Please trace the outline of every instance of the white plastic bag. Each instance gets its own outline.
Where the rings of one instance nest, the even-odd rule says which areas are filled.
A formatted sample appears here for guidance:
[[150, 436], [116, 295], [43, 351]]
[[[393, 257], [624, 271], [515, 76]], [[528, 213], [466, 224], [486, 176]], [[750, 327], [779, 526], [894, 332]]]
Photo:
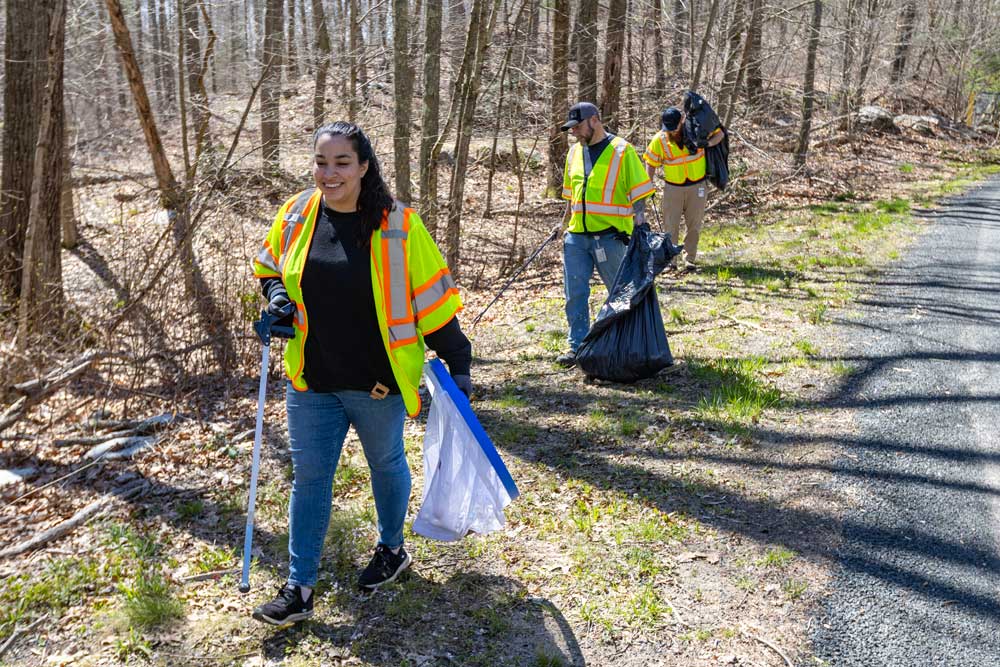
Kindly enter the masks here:
[[432, 396], [424, 442], [424, 493], [421, 507], [413, 523], [413, 531], [428, 538], [445, 541], [456, 541], [471, 532], [482, 534], [501, 529], [505, 521], [503, 510], [519, 493], [513, 480], [491, 441], [472, 411], [467, 398], [457, 387], [440, 360], [434, 359], [425, 365], [425, 377]]

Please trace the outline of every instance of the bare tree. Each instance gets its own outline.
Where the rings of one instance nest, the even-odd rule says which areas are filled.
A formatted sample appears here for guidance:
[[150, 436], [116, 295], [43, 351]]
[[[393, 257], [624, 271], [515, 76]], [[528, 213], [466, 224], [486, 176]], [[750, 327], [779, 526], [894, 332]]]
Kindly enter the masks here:
[[719, 0], [712, 0], [703, 38], [701, 44], [696, 67], [690, 86], [691, 90], [696, 90], [699, 86], [707, 49], [714, 26], [715, 20], [718, 12]]
[[621, 98], [622, 60], [625, 43], [625, 34], [627, 10], [627, 0], [610, 0], [606, 34], [606, 51], [602, 81], [601, 104], [601, 117], [606, 122], [615, 123], [618, 119], [618, 115]]
[[17, 337], [19, 348], [26, 349], [33, 335], [58, 328], [62, 321], [64, 302], [62, 284], [59, 212], [61, 207], [64, 129], [63, 94], [66, 0], [55, 0], [51, 13], [51, 21], [47, 34], [47, 73], [40, 111], [40, 116], [23, 253], [23, 264], [19, 299]]
[[671, 42], [671, 65], [674, 72], [678, 75], [683, 69], [683, 55], [686, 49], [686, 41], [687, 34], [686, 27], [688, 20], [688, 13], [687, 0], [674, 0], [673, 5], [673, 32]]
[[316, 36], [315, 57], [315, 85], [313, 99], [313, 125], [317, 128], [323, 124], [325, 116], [325, 98], [327, 82], [327, 75], [330, 63], [331, 49], [326, 17], [323, 5], [323, 0], [312, 0], [312, 6], [314, 30]]
[[748, 27], [745, 75], [747, 90], [747, 97], [751, 105], [756, 105], [763, 94], [762, 52], [763, 32], [763, 21], [762, 0], [755, 0]]
[[554, 0], [552, 8], [552, 52], [551, 67], [552, 89], [549, 110], [550, 132], [548, 146], [548, 174], [546, 196], [560, 198], [563, 176], [562, 170], [563, 160], [567, 150], [567, 141], [565, 133], [559, 130], [567, 112], [568, 82], [568, 57], [567, 44], [569, 28], [569, 0]]
[[410, 133], [412, 105], [412, 75], [409, 63], [409, 13], [408, 0], [393, 0], [393, 31], [395, 122], [394, 129], [394, 157], [396, 196], [405, 202], [412, 202], [412, 196], [410, 170]]
[[795, 164], [800, 167], [805, 165], [808, 149], [812, 118], [814, 108], [815, 88], [816, 59], [819, 42], [822, 20], [823, 0], [813, 0], [813, 11], [808, 44], [803, 89], [802, 119], [799, 134], [797, 147], [795, 153]]
[[578, 77], [578, 86], [577, 101], [597, 102], [598, 89], [597, 74], [598, 12], [598, 0], [580, 0], [580, 4], [575, 35], [577, 42], [577, 49], [576, 57]]
[[280, 136], [280, 96], [283, 31], [283, 0], [267, 0], [265, 11], [263, 53], [265, 76], [261, 86], [261, 136], [263, 156], [262, 163], [264, 173], [274, 173], [280, 170], [280, 154], [279, 150]]
[[905, 0], [899, 16], [897, 40], [891, 70], [891, 82], [894, 86], [902, 79], [906, 68], [906, 64], [912, 41], [917, 18], [917, 4], [915, 0]]
[[447, 241], [447, 263], [456, 277], [460, 274], [460, 231], [462, 207], [464, 200], [465, 179], [476, 104], [479, 94], [480, 81], [489, 41], [488, 36], [492, 34], [500, 0], [492, 0], [492, 6], [488, 13], [487, 0], [474, 0], [470, 23], [463, 60], [459, 75], [459, 107], [457, 118], [455, 157], [449, 194], [449, 206], [446, 235]]
[[423, 111], [421, 121], [421, 140], [419, 161], [420, 169], [420, 190], [422, 211], [429, 231], [434, 235], [437, 227], [437, 155], [434, 150], [438, 143], [438, 134], [440, 110], [441, 54], [442, 22], [442, 0], [426, 0], [425, 9], [425, 38]]

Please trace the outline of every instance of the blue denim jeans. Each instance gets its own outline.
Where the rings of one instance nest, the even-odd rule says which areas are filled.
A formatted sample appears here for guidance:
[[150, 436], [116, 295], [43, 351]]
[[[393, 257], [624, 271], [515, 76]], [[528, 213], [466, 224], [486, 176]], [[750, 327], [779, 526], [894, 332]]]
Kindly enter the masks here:
[[377, 513], [380, 542], [393, 549], [403, 543], [403, 527], [411, 490], [411, 477], [403, 445], [404, 405], [401, 395], [390, 395], [381, 400], [374, 400], [364, 391], [345, 391], [332, 393], [298, 392], [287, 382], [286, 399], [290, 449], [293, 466], [293, 478], [289, 514], [289, 583], [312, 588], [316, 584], [321, 553], [330, 519], [333, 480], [348, 428], [353, 425], [360, 439], [369, 468]]
[[569, 327], [568, 342], [571, 350], [576, 352], [590, 328], [589, 298], [590, 294], [590, 279], [596, 266], [603, 284], [610, 290], [619, 267], [626, 253], [627, 246], [611, 234], [596, 236], [567, 232], [564, 236], [563, 256], [564, 262], [564, 283], [566, 302], [566, 314]]

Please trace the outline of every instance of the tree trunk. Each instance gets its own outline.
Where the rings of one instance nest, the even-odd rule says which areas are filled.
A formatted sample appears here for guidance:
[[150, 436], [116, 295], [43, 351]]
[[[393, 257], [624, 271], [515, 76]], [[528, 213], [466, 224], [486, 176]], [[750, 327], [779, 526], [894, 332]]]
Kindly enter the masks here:
[[184, 32], [183, 46], [184, 50], [184, 74], [188, 93], [192, 124], [196, 130], [202, 126], [208, 115], [207, 102], [207, 96], [204, 88], [201, 68], [202, 62], [198, 0], [180, 0], [183, 14]]
[[50, 11], [42, 11], [43, 16], [51, 14], [51, 22], [47, 31], [47, 77], [39, 111], [39, 122], [24, 244], [20, 294], [18, 304], [17, 346], [24, 352], [35, 334], [56, 332], [63, 319], [64, 303], [62, 285], [59, 211], [61, 207], [64, 133], [63, 94], [66, 0], [56, 0]]
[[578, 74], [578, 88], [577, 101], [597, 102], [598, 89], [597, 76], [598, 0], [580, 0], [580, 6], [576, 31], [578, 50], [576, 55]]
[[652, 0], [651, 8], [652, 16], [652, 50], [654, 54], [655, 80], [653, 93], [657, 98], [661, 98], [666, 94], [667, 84], [667, 76], [664, 54], [663, 8], [662, 0]]
[[567, 43], [569, 28], [569, 18], [570, 5], [569, 0], [554, 0], [552, 12], [552, 58], [551, 62], [552, 90], [549, 109], [548, 173], [546, 197], [561, 198], [564, 159], [567, 151], [567, 143], [566, 134], [558, 129], [565, 120], [568, 109], [567, 99], [568, 95], [568, 58]]
[[757, 105], [763, 95], [763, 83], [762, 64], [763, 60], [762, 47], [763, 19], [762, 0], [755, 0], [748, 28], [747, 41], [747, 51], [745, 72], [747, 99], [751, 105]]
[[396, 195], [400, 200], [409, 203], [413, 202], [412, 197], [410, 169], [410, 139], [412, 107], [412, 75], [409, 65], [409, 48], [408, 43], [410, 28], [408, 0], [393, 0], [393, 44], [395, 116], [394, 133], [393, 139]]
[[856, 111], [864, 102], [867, 80], [879, 36], [879, 24], [880, 20], [879, 11], [879, 0], [867, 0], [867, 8], [862, 35], [862, 43], [861, 60], [856, 78], [852, 104], [849, 113]]
[[4, 76], [4, 107], [2, 173], [0, 189], [0, 301], [14, 304], [21, 290], [21, 271], [34, 165], [36, 145], [39, 137], [39, 110], [42, 100], [42, 91], [47, 74], [45, 63], [51, 0], [7, 0]]
[[903, 77], [917, 19], [917, 5], [915, 0], [906, 0], [900, 14], [898, 26], [898, 36], [891, 71], [891, 84], [896, 85]]
[[710, 38], [714, 25], [718, 10], [719, 0], [712, 0], [708, 18], [698, 57], [697, 64], [692, 80], [690, 88], [695, 91], [698, 87]]
[[327, 76], [331, 55], [331, 48], [327, 23], [322, 0], [312, 0], [312, 6], [314, 30], [316, 36], [315, 75], [315, 86], [313, 98], [313, 121], [314, 129], [319, 127], [324, 123], [325, 115], [325, 97]]
[[296, 17], [295, 0], [287, 0], [287, 10], [285, 13], [287, 30], [287, 34], [285, 38], [286, 46], [286, 70], [285, 81], [294, 82], [297, 78], [299, 74], [299, 56], [297, 47], [296, 30]]
[[601, 117], [604, 122], [618, 126], [619, 109], [621, 100], [622, 76], [622, 57], [625, 45], [625, 29], [627, 14], [627, 0], [610, 0], [606, 34], [606, 51], [602, 84], [601, 101]]
[[359, 0], [349, 0], [349, 43], [350, 63], [349, 86], [349, 106], [348, 115], [351, 122], [356, 120], [360, 110], [358, 86], [364, 83], [361, 74], [362, 55], [360, 52], [362, 45], [359, 10]]
[[815, 92], [814, 87], [816, 67], [816, 57], [819, 43], [822, 18], [822, 0], [813, 0], [813, 13], [807, 50], [807, 55], [803, 89], [802, 119], [795, 156], [795, 166], [804, 166], [806, 162], [814, 103]]
[[425, 42], [423, 111], [421, 121], [420, 172], [420, 191], [423, 215], [429, 231], [434, 237], [437, 227], [437, 156], [433, 151], [438, 142], [440, 101], [442, 18], [442, 0], [425, 0]]
[[461, 84], [460, 106], [456, 136], [455, 158], [449, 195], [450, 204], [447, 225], [447, 262], [457, 281], [461, 274], [460, 257], [460, 228], [469, 146], [473, 129], [473, 120], [479, 92], [480, 79], [490, 35], [492, 31], [500, 0], [492, 0], [492, 7], [487, 19], [486, 0], [474, 0], [472, 15], [459, 80]]
[[849, 0], [846, 8], [841, 77], [840, 97], [841, 130], [849, 130], [852, 124], [851, 117], [853, 113], [852, 102], [852, 81], [854, 62], [856, 52], [858, 13], [860, 0]]
[[261, 99], [261, 133], [263, 170], [265, 174], [273, 174], [280, 171], [280, 97], [282, 58], [283, 24], [283, 0], [267, 0], [265, 10], [263, 50], [264, 65], [268, 68], [263, 79], [260, 91]]
[[62, 248], [71, 249], [78, 245], [78, 234], [73, 191], [71, 164], [69, 123], [64, 120], [63, 155], [62, 167], [64, 172], [61, 186], [60, 206], [61, 242]]
[[686, 0], [674, 0], [673, 9], [673, 38], [671, 41], [671, 66], [674, 73], [679, 75], [683, 70], [683, 55], [686, 48], [685, 40], [687, 33], [686, 29], [687, 21], [687, 4]]
[[157, 4], [159, 40], [163, 50], [160, 56], [162, 68], [160, 76], [163, 80], [166, 99], [162, 111], [165, 115], [168, 110], [176, 108], [176, 91], [172, 59], [167, 55], [170, 51], [170, 46], [166, 5], [169, 0], [158, 0]]
[[743, 51], [740, 47], [744, 21], [744, 2], [734, 2], [732, 15], [728, 27], [727, 50], [723, 74], [722, 84], [719, 93], [716, 109], [720, 118], [726, 117], [731, 107], [735, 102], [735, 92], [736, 82], [739, 72], [739, 60]]

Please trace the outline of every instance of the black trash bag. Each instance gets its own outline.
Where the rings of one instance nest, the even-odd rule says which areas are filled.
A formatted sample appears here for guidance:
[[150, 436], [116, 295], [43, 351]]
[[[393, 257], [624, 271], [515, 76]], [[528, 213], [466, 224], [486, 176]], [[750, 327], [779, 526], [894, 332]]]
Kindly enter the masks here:
[[686, 147], [693, 153], [698, 149], [707, 147], [709, 137], [717, 128], [721, 127], [720, 119], [708, 102], [694, 91], [689, 91], [684, 94], [683, 107], [685, 116], [683, 130], [683, 141]]
[[706, 167], [706, 171], [708, 179], [714, 186], [720, 190], [724, 190], [728, 184], [729, 178], [729, 168], [728, 164], [729, 150], [729, 140], [728, 133], [724, 126], [721, 126], [723, 133], [723, 140], [714, 146], [710, 146], [705, 149]]
[[616, 382], [629, 383], [652, 376], [673, 363], [656, 295], [654, 279], [683, 248], [672, 244], [669, 234], [651, 232], [647, 223], [635, 227], [625, 256], [615, 278], [607, 300], [577, 352], [576, 359], [579, 366], [587, 376]]

